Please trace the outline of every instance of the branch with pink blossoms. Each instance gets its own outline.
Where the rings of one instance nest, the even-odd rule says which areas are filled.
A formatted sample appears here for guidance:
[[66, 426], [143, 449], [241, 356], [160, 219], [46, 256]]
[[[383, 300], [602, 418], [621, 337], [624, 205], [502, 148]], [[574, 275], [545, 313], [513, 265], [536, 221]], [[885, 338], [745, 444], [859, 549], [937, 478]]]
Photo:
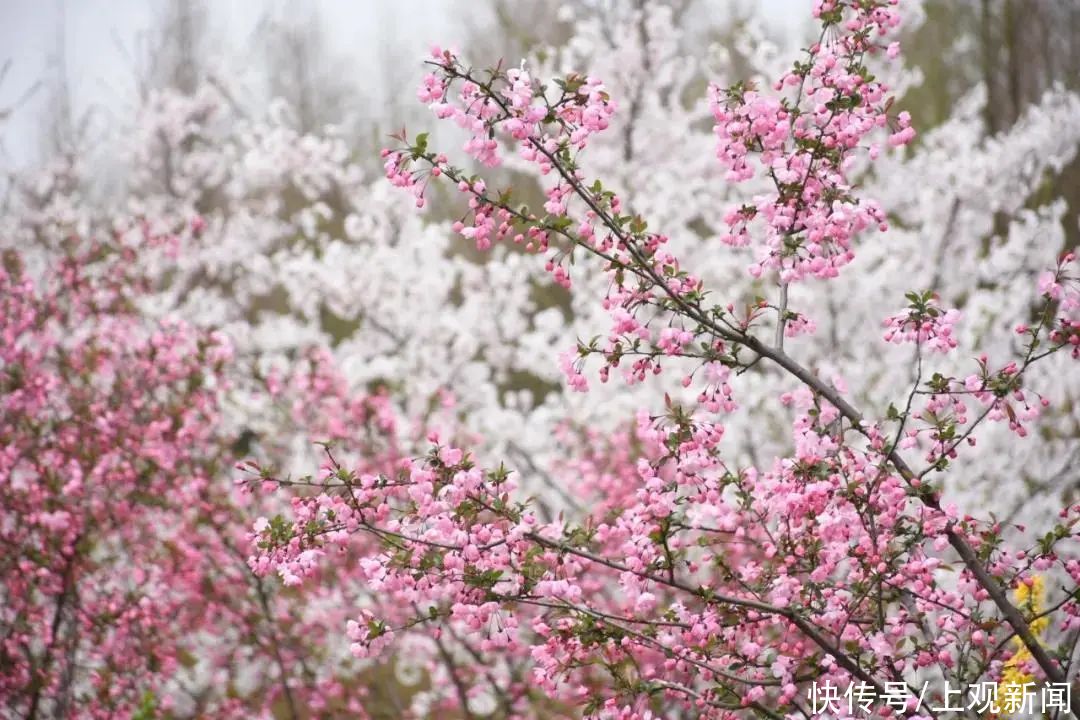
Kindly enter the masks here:
[[[1018, 636], [1041, 680], [1061, 683], [1072, 652], [1062, 645], [1056, 658], [1005, 588], [1033, 582], [1035, 572], [1068, 578], [1054, 616], [1058, 634], [1080, 625], [1076, 599], [1078, 507], [1066, 507], [1032, 555], [1006, 549], [1000, 524], [966, 515], [944, 501], [923, 476], [946, 469], [983, 418], [1019, 420], [1011, 402], [1027, 403], [1021, 385], [1026, 367], [1051, 352], [1076, 348], [1077, 289], [1069, 284], [1070, 257], [1039, 288], [1060, 310], [1034, 330], [1019, 362], [991, 372], [987, 361], [974, 381], [932, 376], [928, 405], [917, 409], [918, 386], [908, 395], [893, 441], [839, 390], [785, 352], [782, 338], [814, 329], [810, 313], [789, 308], [788, 286], [808, 279], [834, 280], [855, 255], [855, 238], [868, 229], [887, 230], [881, 209], [855, 192], [846, 174], [862, 150], [873, 161], [879, 133], [894, 147], [914, 137], [907, 114], [890, 115], [889, 91], [869, 70], [874, 59], [898, 55], [892, 36], [900, 20], [895, 1], [816, 2], [823, 38], [768, 95], [739, 84], [711, 94], [721, 157], [733, 181], [746, 180], [758, 163], [776, 190], [729, 212], [728, 245], [757, 245], [756, 275], [775, 272], [783, 295], [775, 307], [762, 299], [743, 307], [718, 301], [667, 248], [667, 238], [625, 208], [617, 194], [585, 176], [579, 157], [616, 109], [600, 80], [574, 74], [541, 85], [524, 69], [474, 71], [451, 52], [436, 49], [419, 96], [440, 118], [453, 120], [470, 135], [464, 150], [486, 167], [500, 163], [500, 153], [515, 148], [546, 183], [543, 213], [515, 204], [509, 188], [498, 191], [429, 147], [426, 134], [383, 153], [388, 179], [422, 200], [427, 183], [446, 177], [469, 202], [454, 230], [483, 249], [504, 241], [544, 256], [557, 284], [571, 287], [570, 267], [580, 254], [598, 258], [609, 281], [610, 332], [579, 344], [562, 362], [572, 388], [587, 390], [584, 361], [600, 356], [602, 382], [617, 368], [633, 383], [677, 366], [693, 401], [667, 401], [661, 416], [639, 416], [635, 489], [584, 517], [543, 524], [515, 494], [507, 470], [480, 471], [463, 451], [438, 443], [429, 455], [385, 476], [358, 474], [336, 464], [319, 477], [324, 492], [297, 501], [298, 520], [261, 520], [256, 529], [258, 571], [278, 570], [294, 583], [315, 572], [324, 552], [358, 532], [377, 538], [382, 550], [359, 562], [371, 588], [401, 599], [387, 618], [366, 617], [349, 628], [358, 657], [384, 650], [394, 636], [427, 624], [479, 640], [484, 661], [496, 665], [529, 657], [543, 691], [591, 716], [648, 717], [651, 712], [698, 712], [704, 717], [728, 717], [733, 704], [757, 714], [805, 712], [797, 700], [809, 681], [866, 682], [879, 696], [894, 683], [911, 697], [918, 677], [931, 676], [951, 685], [998, 679], [1011, 654], [1006, 639]], [[766, 359], [799, 383], [779, 400], [793, 409], [793, 451], [764, 467], [731, 468], [718, 449], [725, 429], [716, 416], [737, 410], [736, 376]], [[932, 296], [912, 293], [908, 310], [887, 320], [890, 340], [932, 350], [955, 351], [955, 313], [938, 308]], [[918, 416], [935, 444], [929, 470], [917, 474], [903, 457], [905, 424]], [[989, 408], [971, 424], [953, 398], [962, 385]], [[772, 310], [778, 316], [770, 334], [763, 327]], [[888, 718], [896, 709], [879, 705], [874, 712]]]
[[[706, 573], [691, 549], [708, 546], [704, 535], [670, 533], [663, 527], [694, 505], [690, 498], [679, 498], [677, 489], [648, 482], [659, 501], [675, 504], [675, 512], [630, 505], [624, 518], [562, 529], [540, 525], [526, 505], [509, 502], [514, 487], [504, 469], [481, 473], [459, 449], [436, 446], [428, 457], [410, 464], [393, 477], [357, 476], [336, 463], [326, 470], [323, 493], [302, 501], [300, 522], [261, 522], [256, 528], [261, 551], [256, 565], [265, 571], [282, 566], [314, 572], [317, 568], [298, 559], [315, 550], [328, 553], [354, 531], [370, 534], [381, 542], [383, 551], [360, 564], [373, 591], [405, 600], [420, 592], [431, 610], [386, 619], [369, 616], [350, 629], [356, 655], [364, 656], [384, 650], [395, 637], [421, 625], [450, 628], [478, 638], [490, 664], [501, 653], [519, 653], [530, 647], [535, 662], [537, 642], [559, 655], [562, 642], [580, 643], [635, 638], [621, 650], [640, 663], [655, 652], [679, 665], [723, 679], [710, 691], [693, 690], [708, 707], [737, 698], [749, 709], [759, 702], [757, 688], [773, 689], [772, 701], [794, 698], [793, 688], [817, 675], [807, 655], [792, 661], [800, 670], [785, 681], [743, 654], [737, 632], [763, 623], [772, 630], [809, 638], [839, 671], [879, 688], [873, 656], [852, 655], [819, 624], [824, 608], [815, 606], [816, 582], [802, 582], [805, 601], [780, 605], [752, 584], [738, 583], [725, 593], [714, 585], [718, 577], [740, 574], [738, 560], [752, 564], [773, 554], [768, 544], [784, 534], [774, 529], [753, 542], [753, 533], [746, 533], [742, 554], [730, 546], [710, 563], [715, 571]], [[946, 608], [941, 617], [960, 617], [978, 628], [988, 627], [978, 605], [966, 608], [956, 595], [938, 586], [932, 593], [914, 592], [918, 602]], [[547, 665], [542, 677], [595, 683], [582, 674], [594, 663], [583, 658]], [[900, 533], [912, 542], [932, 544], [945, 535], [943, 521], [925, 537], [921, 534], [935, 519], [926, 518]], [[610, 599], [587, 591], [591, 583], [618, 583], [627, 597]], [[851, 627], [862, 627], [874, 614], [865, 596], [846, 612], [866, 616]], [[661, 448], [692, 429], [688, 423], [658, 437]], [[798, 555], [806, 540], [781, 539], [786, 552]], [[938, 583], [924, 569], [904, 583]], [[672, 455], [654, 462], [659, 471], [669, 462], [698, 467]], [[660, 546], [675, 547], [680, 561], [673, 568]], [[804, 572], [813, 576], [821, 559], [816, 554], [807, 558]], [[648, 695], [649, 682], [623, 691]], [[650, 526], [638, 528], [632, 517], [646, 514]], [[604, 660], [606, 671], [617, 674], [619, 661]], [[905, 496], [896, 477], [884, 486]], [[264, 470], [254, 482], [273, 482], [273, 474]], [[1065, 535], [1074, 541], [1077, 521], [1074, 516]], [[888, 513], [879, 513], [875, 520], [888, 525]], [[663, 679], [670, 682], [671, 670], [665, 661]], [[700, 585], [690, 578], [713, 578]], [[740, 486], [749, 479], [729, 479]], [[626, 542], [636, 546], [629, 556]]]

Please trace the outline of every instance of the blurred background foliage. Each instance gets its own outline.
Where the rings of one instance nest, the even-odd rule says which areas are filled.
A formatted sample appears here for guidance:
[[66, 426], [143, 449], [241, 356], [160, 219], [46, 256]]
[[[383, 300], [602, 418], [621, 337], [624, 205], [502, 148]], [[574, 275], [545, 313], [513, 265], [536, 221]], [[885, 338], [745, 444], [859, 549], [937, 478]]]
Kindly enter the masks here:
[[[904, 48], [908, 62], [922, 70], [923, 82], [908, 92], [903, 101], [919, 129], [928, 129], [945, 121], [958, 99], [980, 83], [986, 88], [985, 123], [991, 135], [1009, 130], [1028, 107], [1039, 100], [1045, 91], [1059, 84], [1073, 91], [1080, 89], [1080, 2], [1070, 0], [933, 0], [925, 4], [926, 20], [912, 35]], [[1074, 159], [1055, 177], [1049, 178], [1032, 201], [1044, 202], [1051, 197], [1062, 197], [1069, 203], [1067, 217], [1076, 218], [1080, 210], [1080, 159]], [[1069, 249], [1080, 245], [1080, 232], [1075, 223], [1066, 223], [1065, 228]]]

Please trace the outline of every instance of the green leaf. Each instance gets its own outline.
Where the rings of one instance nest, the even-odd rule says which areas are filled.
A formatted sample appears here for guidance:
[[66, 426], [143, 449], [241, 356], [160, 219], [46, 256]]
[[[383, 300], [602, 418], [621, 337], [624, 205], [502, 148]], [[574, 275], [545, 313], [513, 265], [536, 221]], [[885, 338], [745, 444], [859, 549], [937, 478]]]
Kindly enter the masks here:
[[143, 694], [139, 706], [132, 715], [132, 720], [153, 720], [158, 717], [157, 712], [158, 704], [155, 694], [150, 690], [146, 690]]

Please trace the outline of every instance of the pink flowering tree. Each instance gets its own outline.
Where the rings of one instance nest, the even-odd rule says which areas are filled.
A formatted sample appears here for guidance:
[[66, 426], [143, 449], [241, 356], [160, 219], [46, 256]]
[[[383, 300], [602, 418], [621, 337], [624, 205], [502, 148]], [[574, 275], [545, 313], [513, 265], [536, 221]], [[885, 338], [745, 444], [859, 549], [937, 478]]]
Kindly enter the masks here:
[[[951, 500], [941, 478], [964, 474], [986, 429], [1000, 423], [1020, 441], [1055, 395], [1029, 380], [1040, 363], [1080, 357], [1080, 276], [1074, 256], [1049, 257], [1038, 281], [1018, 291], [1027, 298], [1001, 354], [964, 359], [965, 371], [952, 371], [950, 358], [963, 354], [958, 314], [929, 289], [912, 288], [882, 308], [878, 342], [910, 348], [912, 381], [873, 402], [881, 415], [862, 412], [847, 390], [841, 367], [827, 376], [786, 349], [792, 339], [814, 334], [819, 307], [793, 303], [796, 288], [819, 283], [842, 288], [862, 245], [888, 245], [889, 217], [851, 179], [861, 167], [916, 136], [907, 113], [894, 111], [882, 66], [899, 56], [895, 35], [901, 19], [896, 0], [819, 0], [814, 6], [821, 38], [769, 88], [741, 82], [709, 92], [719, 160], [730, 183], [758, 182], [761, 191], [727, 209], [717, 253], [727, 246], [752, 248], [751, 276], [773, 281], [775, 296], [731, 300], [681, 261], [664, 236], [584, 168], [585, 149], [612, 124], [617, 101], [595, 77], [570, 73], [544, 83], [522, 68], [475, 70], [452, 51], [434, 49], [418, 99], [466, 132], [465, 152], [482, 166], [495, 167], [510, 153], [531, 165], [545, 186], [543, 208], [531, 208], [450, 159], [421, 134], [384, 152], [386, 175], [423, 207], [428, 186], [447, 180], [464, 196], [466, 206], [452, 229], [482, 250], [504, 243], [541, 256], [555, 283], [573, 291], [577, 274], [602, 274], [610, 325], [568, 347], [560, 362], [570, 388], [587, 392], [594, 369], [601, 383], [670, 378], [671, 389], [638, 411], [632, 432], [587, 434], [557, 470], [577, 498], [574, 511], [547, 518], [517, 486], [532, 469], [487, 465], [449, 434], [431, 432], [429, 452], [377, 472], [334, 457], [301, 483], [315, 488], [293, 498], [293, 517], [260, 518], [254, 525], [252, 567], [302, 585], [338, 572], [359, 578], [382, 602], [354, 613], [343, 629], [357, 658], [375, 657], [402, 642], [431, 669], [436, 707], [467, 716], [705, 717], [810, 715], [814, 687], [862, 687], [856, 708], [830, 707], [831, 714], [931, 717], [958, 709], [976, 715], [1018, 711], [1015, 689], [1029, 684], [1060, 687], [1074, 681], [1080, 622], [1080, 507], [1067, 505], [1027, 532]], [[738, 411], [741, 386], [764, 374], [776, 378], [773, 402], [789, 419], [787, 449], [752, 463], [733, 461], [723, 447], [727, 417]], [[254, 486], [295, 485], [268, 466], [252, 466]], [[988, 682], [1010, 696], [969, 705], [970, 691]]]
[[184, 592], [183, 580], [191, 570], [184, 549], [190, 539], [181, 530], [191, 517], [184, 507], [199, 508], [216, 469], [215, 434], [219, 373], [232, 352], [225, 338], [178, 324], [148, 325], [134, 311], [133, 298], [145, 286], [131, 270], [134, 257], [148, 246], [168, 245], [175, 237], [147, 235], [139, 228], [99, 243], [68, 237], [67, 252], [37, 278], [18, 253], [6, 250], [0, 274], [0, 326], [4, 344], [0, 360], [0, 478], [3, 597], [0, 623], [5, 630], [0, 650], [0, 698], [12, 717], [129, 716], [157, 707], [156, 691], [177, 671], [186, 634], [204, 626], [199, 595]]
[[[251, 494], [233, 482], [237, 438], [223, 417], [237, 369], [232, 345], [225, 335], [174, 320], [147, 318], [139, 305], [152, 295], [153, 281], [142, 269], [182, 250], [193, 230], [154, 232], [149, 223], [117, 221], [118, 231], [88, 239], [71, 233], [47, 253], [4, 250], [0, 267], [0, 509], [2, 604], [0, 611], [0, 704], [6, 717], [279, 717], [296, 718], [337, 714], [365, 718], [371, 680], [342, 647], [325, 642], [348, 618], [347, 607], [362, 593], [347, 576], [337, 583], [331, 576], [298, 592], [271, 583], [248, 566], [246, 544], [251, 515], [281, 510], [277, 497]], [[327, 353], [313, 351], [283, 370], [273, 367], [266, 378], [248, 378], [249, 387], [260, 381], [280, 428], [301, 427], [311, 436], [346, 446], [359, 469], [390, 473], [399, 458], [397, 416], [385, 393], [353, 393]], [[287, 463], [291, 453], [270, 445], [259, 456]], [[317, 552], [299, 558], [309, 571]]]

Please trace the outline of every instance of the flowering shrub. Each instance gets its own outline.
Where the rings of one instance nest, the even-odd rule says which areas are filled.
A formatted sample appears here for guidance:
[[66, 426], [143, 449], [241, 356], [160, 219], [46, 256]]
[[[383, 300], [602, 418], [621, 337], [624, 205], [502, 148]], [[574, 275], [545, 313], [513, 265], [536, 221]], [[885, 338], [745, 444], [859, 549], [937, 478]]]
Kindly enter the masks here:
[[[364, 717], [365, 679], [324, 640], [348, 620], [344, 608], [360, 593], [347, 582], [327, 579], [302, 594], [286, 595], [248, 569], [244, 549], [248, 516], [281, 508], [234, 486], [231, 477], [235, 438], [222, 417], [236, 371], [233, 347], [225, 335], [169, 319], [151, 320], [139, 311], [154, 283], [140, 268], [182, 248], [181, 238], [139, 224], [95, 240], [70, 235], [43, 266], [34, 268], [20, 252], [5, 251], [0, 272], [0, 448], [0, 537], [4, 542], [0, 658], [0, 700], [6, 717], [246, 717], [321, 712]], [[325, 352], [312, 351], [285, 373], [273, 371], [261, 381], [272, 407], [279, 407], [278, 428], [294, 424], [327, 441], [343, 441], [373, 473], [395, 467], [397, 418], [384, 393], [361, 397], [350, 391]], [[259, 455], [286, 461], [292, 449], [268, 445]]]
[[[374, 542], [364, 557], [340, 565], [389, 602], [383, 612], [363, 611], [344, 627], [354, 656], [366, 659], [413, 635], [447, 660], [441, 699], [465, 714], [543, 715], [549, 712], [623, 718], [805, 715], [811, 683], [868, 685], [876, 715], [934, 716], [944, 687], [925, 699], [916, 689], [925, 677], [954, 688], [991, 678], [1014, 684], [1019, 674], [1057, 685], [1066, 681], [1079, 623], [1078, 506], [1066, 506], [1032, 538], [948, 501], [936, 478], [960, 471], [985, 423], [999, 420], [1020, 436], [1049, 401], [1024, 385], [1031, 366], [1056, 354], [1074, 355], [1079, 292], [1075, 258], [1066, 254], [1028, 295], [1035, 321], [1017, 326], [1012, 357], [981, 358], [968, 376], [929, 371], [934, 352], [957, 354], [959, 312], [942, 308], [932, 292], [911, 292], [908, 310], [885, 319], [887, 340], [914, 348], [913, 383], [876, 421], [858, 410], [841, 375], [827, 380], [785, 350], [785, 338], [814, 331], [814, 307], [793, 308], [788, 292], [811, 278], [843, 284], [840, 268], [855, 262], [858, 233], [888, 228], [881, 207], [858, 193], [849, 177], [866, 142], [868, 160], [915, 137], [906, 113], [892, 114], [888, 88], [870, 66], [898, 57], [896, 1], [815, 2], [822, 38], [767, 94], [742, 85], [711, 91], [720, 157], [732, 182], [750, 180], [758, 163], [772, 187], [726, 213], [728, 245], [757, 245], [753, 277], [776, 276], [779, 298], [742, 303], [721, 300], [619, 196], [585, 171], [581, 154], [611, 123], [618, 104], [597, 78], [573, 74], [540, 83], [524, 69], [474, 71], [452, 51], [434, 48], [418, 98], [468, 132], [464, 150], [483, 166], [495, 166], [513, 149], [546, 180], [541, 214], [431, 149], [426, 133], [384, 152], [386, 176], [422, 205], [428, 185], [445, 177], [466, 197], [468, 208], [453, 229], [481, 249], [507, 242], [544, 257], [554, 282], [572, 289], [578, 258], [594, 258], [604, 273], [610, 332], [578, 345], [560, 363], [574, 389], [587, 390], [587, 362], [596, 356], [602, 383], [615, 371], [633, 386], [676, 367], [679, 385], [695, 393], [687, 403], [670, 398], [638, 413], [630, 458], [617, 459], [617, 497], [547, 520], [518, 492], [515, 474], [502, 465], [485, 469], [469, 451], [432, 433], [429, 453], [377, 474], [334, 461], [306, 481], [322, 491], [293, 499], [296, 519], [257, 520], [252, 567], [297, 582], [320, 573], [321, 559], [365, 536]], [[791, 417], [790, 449], [770, 462], [733, 463], [722, 450], [726, 416], [737, 409], [740, 376], [771, 368], [787, 380], [775, 399]], [[1059, 588], [1047, 612], [1008, 588], [1031, 587], [1048, 575]], [[273, 470], [258, 468], [253, 482], [274, 484]]]
[[225, 338], [178, 324], [150, 325], [133, 312], [132, 299], [143, 281], [129, 270], [142, 245], [167, 243], [167, 238], [143, 238], [137, 229], [118, 243], [68, 239], [69, 251], [42, 279], [34, 280], [17, 253], [6, 253], [0, 275], [0, 328], [4, 340], [0, 356], [0, 447], [4, 588], [0, 622], [5, 629], [0, 655], [0, 696], [10, 711], [22, 717], [127, 716], [156, 706], [155, 690], [176, 671], [187, 633], [203, 626], [197, 595], [184, 594], [176, 579], [184, 573], [183, 539], [173, 539], [187, 521], [183, 507], [200, 503], [215, 472], [213, 446], [221, 368], [232, 352]]

